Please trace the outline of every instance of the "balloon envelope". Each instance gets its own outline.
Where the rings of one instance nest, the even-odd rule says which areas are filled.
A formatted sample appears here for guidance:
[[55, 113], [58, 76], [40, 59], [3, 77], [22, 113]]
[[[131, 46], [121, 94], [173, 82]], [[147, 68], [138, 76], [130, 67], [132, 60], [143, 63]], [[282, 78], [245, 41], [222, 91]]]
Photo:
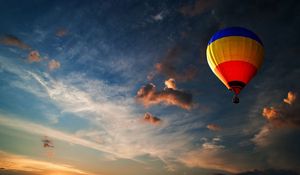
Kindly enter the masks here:
[[249, 30], [241, 27], [230, 27], [219, 31], [213, 35], [208, 44], [206, 52], [207, 56], [207, 60], [210, 67], [214, 73], [223, 83], [228, 89], [233, 91], [237, 96], [245, 86], [253, 78], [260, 67], [262, 63], [263, 59], [264, 51], [262, 42], [256, 34]]

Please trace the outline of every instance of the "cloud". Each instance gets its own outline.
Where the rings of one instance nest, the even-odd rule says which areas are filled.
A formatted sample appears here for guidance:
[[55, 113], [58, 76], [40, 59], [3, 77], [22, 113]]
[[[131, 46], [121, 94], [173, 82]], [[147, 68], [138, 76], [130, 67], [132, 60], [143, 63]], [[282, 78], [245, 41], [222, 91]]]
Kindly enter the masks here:
[[265, 107], [263, 110], [262, 114], [267, 120], [271, 120], [277, 118], [279, 114], [277, 110], [273, 107]]
[[30, 174], [41, 175], [53, 173], [53, 174], [80, 175], [90, 175], [91, 173], [72, 167], [71, 165], [63, 164], [48, 162], [34, 159], [23, 156], [13, 154], [0, 151], [0, 165], [1, 169], [0, 172], [4, 172], [7, 174], [11, 173], [14, 174], [14, 173], [19, 174]]
[[144, 114], [144, 116], [143, 120], [151, 124], [156, 125], [161, 123], [161, 119], [154, 116], [150, 113], [148, 113], [148, 112]]
[[295, 104], [293, 105], [286, 106], [284, 105], [279, 105], [275, 107], [265, 107], [263, 110], [262, 114], [269, 123], [271, 125], [275, 127], [293, 127], [300, 128], [300, 118], [298, 114], [299, 114], [300, 110], [300, 106], [298, 101], [296, 101], [296, 98], [295, 93], [291, 92], [288, 92], [288, 99], [283, 99], [289, 103], [287, 104]]
[[252, 140], [256, 146], [258, 152], [262, 152], [265, 158], [270, 166], [275, 168], [288, 169], [294, 170], [300, 172], [299, 163], [300, 165], [300, 159], [298, 155], [300, 155], [299, 146], [300, 148], [300, 142], [298, 138], [300, 137], [300, 115], [299, 117], [300, 110], [300, 106], [299, 102], [295, 99], [291, 105], [280, 104], [272, 108], [264, 108], [263, 112], [263, 116], [265, 117], [267, 122], [261, 127], [260, 131], [256, 134]]
[[161, 91], [157, 91], [156, 88], [154, 84], [147, 84], [137, 91], [137, 100], [147, 107], [151, 105], [163, 103], [167, 105], [174, 105], [180, 107], [184, 109], [191, 109], [192, 105], [192, 96], [193, 95], [188, 92], [166, 87], [165, 89]]
[[152, 15], [153, 20], [158, 21], [160, 21], [164, 19], [164, 14], [165, 13], [161, 12], [157, 14], [153, 16]]
[[[273, 33], [278, 33], [282, 30], [287, 33], [294, 31], [299, 28], [295, 25], [299, 25], [295, 21], [296, 18], [287, 18], [291, 20], [288, 20], [285, 16], [281, 16], [285, 13], [281, 13], [283, 12], [287, 12], [288, 16], [293, 17], [292, 13], [293, 14], [297, 14], [295, 10], [298, 6], [290, 6], [294, 3], [289, 3], [282, 1], [282, 3], [271, 3], [271, 0], [267, 3], [262, 1], [260, 2], [256, 1], [255, 3], [248, 3], [251, 1], [247, 1], [245, 6], [237, 6], [237, 8], [225, 8], [235, 4], [231, 2], [224, 2], [224, 7], [222, 6], [218, 9], [217, 14], [225, 24], [223, 25], [229, 25], [233, 23], [232, 19], [238, 19], [239, 24], [247, 26], [256, 30], [267, 38], [270, 35], [274, 35], [269, 44], [278, 45], [279, 42], [275, 41], [281, 41], [282, 35], [275, 35]], [[61, 105], [63, 111], [67, 105], [67, 110], [71, 111], [80, 105], [75, 105], [69, 108], [69, 104], [75, 102], [66, 102], [65, 101], [66, 105]], [[289, 47], [288, 43], [297, 43], [296, 40], [297, 37], [293, 36], [294, 39], [287, 35], [288, 39], [292, 39], [292, 40], [288, 40], [287, 47]], [[209, 22], [203, 21], [201, 20], [197, 26], [205, 27], [204, 23], [208, 23], [214, 19], [208, 18]], [[286, 70], [284, 69], [285, 73], [288, 72], [288, 76], [292, 74], [296, 75], [297, 74], [296, 70], [293, 74], [294, 69]], [[272, 19], [282, 19], [289, 22], [284, 23], [280, 23], [280, 21], [272, 20], [267, 20], [271, 15]], [[267, 24], [268, 28], [262, 30], [258, 23]], [[68, 95], [76, 95], [74, 91], [71, 93], [66, 92], [66, 96], [62, 95], [64, 98]], [[296, 60], [288, 62], [297, 67], [295, 63]], [[287, 56], [283, 58], [290, 58], [294, 59], [295, 57], [291, 56]], [[283, 80], [286, 82], [281, 84], [285, 84], [288, 86], [290, 82]], [[274, 66], [270, 66], [276, 68], [275, 70], [279, 72], [281, 70]], [[198, 30], [198, 28], [192, 25], [193, 30]], [[258, 17], [262, 17], [263, 20], [257, 21]], [[206, 32], [199, 32], [202, 36]], [[269, 30], [270, 28], [274, 29], [271, 33]], [[118, 117], [121, 118], [125, 116], [124, 114]], [[281, 49], [274, 49], [275, 52]], [[274, 13], [274, 8], [278, 13]], [[69, 91], [69, 86], [65, 89]], [[60, 102], [58, 98], [54, 99]], [[254, 14], [249, 13], [251, 10]], [[285, 68], [288, 66], [283, 66], [281, 67]], [[81, 84], [85, 81], [80, 81]], [[283, 28], [279, 26], [286, 26]], [[77, 52], [82, 53], [80, 50]], [[281, 61], [280, 63], [286, 64]], [[225, 13], [230, 15], [224, 15]], [[275, 55], [281, 55], [276, 53]], [[274, 81], [275, 82], [279, 85], [278, 82]], [[95, 94], [89, 94], [92, 96]], [[279, 76], [273, 76], [276, 77], [281, 77]], [[106, 102], [104, 101], [98, 101], [101, 102]], [[284, 9], [289, 9], [286, 11]], [[295, 22], [291, 24], [292, 21]], [[100, 105], [96, 107], [101, 107]], [[139, 114], [135, 116], [140, 116]], [[286, 25], [290, 23], [290, 25]], [[65, 83], [62, 85], [66, 85]], [[274, 88], [275, 86], [271, 86]], [[54, 89], [58, 91], [58, 89]], [[49, 85], [52, 86], [52, 84]], [[210, 24], [205, 24], [208, 25]], [[52, 93], [52, 88], [51, 91]], [[281, 159], [276, 159], [279, 160]]]
[[[36, 50], [34, 50], [30, 52], [28, 56], [28, 59], [29, 63], [37, 62], [41, 62], [43, 60], [41, 56], [40, 57], [40, 53]], [[52, 59], [48, 62], [48, 68], [50, 71], [60, 68], [61, 65], [59, 61]], [[46, 60], [48, 60], [48, 58], [43, 59]]]
[[299, 129], [295, 128], [275, 128], [270, 125], [264, 125], [256, 136], [252, 139], [256, 146], [256, 151], [261, 154], [261, 158], [262, 156], [268, 164], [269, 167], [284, 169], [288, 169], [300, 172], [299, 163], [300, 165], [300, 159], [299, 157], [300, 153], [299, 146], [300, 148], [300, 143], [299, 139], [300, 135]]
[[218, 142], [222, 141], [219, 139], [221, 138], [215, 138], [210, 141], [206, 139], [204, 139], [205, 141], [200, 148], [190, 151], [184, 154], [180, 159], [180, 161], [189, 167], [193, 167], [218, 170], [225, 171], [232, 173], [236, 173], [250, 169], [255, 165], [250, 164], [249, 161], [253, 157], [249, 156], [245, 156], [244, 154], [240, 154], [231, 152]]
[[219, 125], [215, 124], [209, 124], [205, 127], [208, 127], [206, 128], [212, 131], [221, 131], [222, 129]]
[[30, 46], [23, 42], [22, 40], [15, 36], [10, 34], [9, 34], [7, 35], [6, 35], [0, 38], [0, 43], [5, 45], [17, 47], [21, 49], [31, 49]]
[[52, 59], [48, 62], [48, 68], [50, 71], [60, 68], [61, 65], [59, 61]]
[[[82, 139], [76, 136], [77, 135], [67, 134], [63, 132], [37, 124], [21, 120], [10, 118], [12, 117], [7, 117], [0, 115], [0, 125], [8, 126], [25, 132], [39, 135], [43, 136], [46, 132], [48, 136], [58, 140], [64, 141], [70, 143], [79, 145], [96, 150], [114, 155], [118, 157], [123, 157], [118, 155], [111, 150], [107, 149], [107, 148], [96, 143], [88, 140]], [[31, 128], [35, 128], [34, 130]], [[126, 158], [125, 156], [122, 158]]]
[[64, 28], [60, 28], [56, 31], [55, 35], [58, 37], [63, 37], [67, 35], [68, 34], [68, 30]]
[[266, 125], [264, 126], [263, 126], [260, 130], [258, 134], [257, 133], [253, 139], [252, 139], [256, 145], [262, 147], [266, 146], [270, 144], [270, 140], [267, 139], [272, 132], [272, 127], [269, 126], [271, 125]]
[[221, 170], [231, 172], [237, 172], [241, 171], [239, 168], [234, 165], [229, 163], [226, 157], [226, 151], [220, 148], [200, 148], [200, 149], [189, 152], [186, 154], [181, 158], [183, 163], [187, 165], [189, 167], [195, 167], [209, 169]]
[[188, 16], [194, 16], [199, 15], [209, 10], [211, 10], [216, 3], [216, 0], [196, 0], [194, 4], [190, 5], [185, 5], [180, 8], [180, 11], [183, 15]]
[[167, 80], [166, 79], [165, 84], [166, 88], [168, 88], [176, 90], [176, 84], [174, 79], [172, 78], [171, 78]]
[[293, 104], [296, 99], [296, 94], [290, 91], [289, 91], [287, 96], [288, 97], [283, 100], [283, 101], [288, 104], [291, 105]]
[[39, 52], [35, 50], [36, 51], [31, 51], [28, 56], [28, 59], [30, 63], [35, 62], [40, 62], [41, 60], [41, 58]]
[[167, 53], [161, 60], [163, 60], [161, 62], [156, 64], [155, 66], [155, 70], [153, 71], [147, 76], [148, 80], [152, 80], [155, 76], [157, 74], [162, 74], [166, 76], [168, 78], [172, 78], [177, 80], [178, 81], [186, 81], [194, 79], [194, 78], [197, 74], [197, 68], [191, 65], [186, 68], [183, 70], [177, 70], [180, 69], [176, 66], [181, 65], [181, 61], [183, 61], [181, 57], [182, 52], [182, 48], [178, 46], [174, 46], [176, 47], [171, 48]]
[[[82, 74], [75, 73], [61, 76], [55, 79], [48, 73], [33, 72], [17, 65], [8, 64], [12, 59], [2, 59], [8, 62], [3, 62], [5, 70], [17, 76], [19, 83], [17, 87], [34, 95], [42, 100], [55, 105], [61, 113], [71, 113], [73, 117], [78, 117], [89, 122], [88, 127], [77, 131], [73, 134], [57, 130], [38, 124], [16, 119], [11, 116], [0, 116], [0, 124], [22, 131], [43, 136], [45, 133], [54, 140], [60, 140], [69, 143], [79, 145], [102, 152], [109, 160], [129, 159], [140, 163], [139, 156], [149, 156], [160, 160], [169, 168], [177, 161], [181, 154], [191, 150], [191, 146], [196, 138], [188, 133], [191, 130], [202, 127], [203, 123], [199, 120], [195, 120], [196, 116], [190, 113], [178, 114], [178, 111], [174, 113], [168, 113], [166, 119], [160, 127], [146, 127], [140, 124], [142, 114], [138, 112], [136, 102], [130, 94], [132, 88], [118, 85], [113, 85], [97, 79], [91, 79]], [[46, 109], [45, 114], [50, 113]]]
[[[90, 80], [80, 75], [69, 76], [62, 80], [54, 80], [47, 74], [41, 75], [31, 72], [24, 72], [22, 75], [28, 74], [44, 88], [45, 92], [50, 99], [56, 105], [64, 112], [72, 113], [76, 117], [80, 117], [90, 121], [90, 127], [81, 131], [79, 135], [77, 133], [73, 135], [34, 124], [14, 121], [9, 122], [7, 121], [0, 122], [15, 128], [29, 132], [38, 132], [37, 134], [42, 135], [45, 133], [52, 138], [80, 145], [106, 153], [114, 159], [123, 158], [129, 159], [135, 161], [139, 161], [135, 159], [136, 156], [147, 155], [154, 157], [169, 159], [175, 159], [177, 158], [173, 155], [183, 149], [183, 145], [187, 145], [192, 138], [185, 133], [186, 130], [195, 127], [193, 126], [185, 127], [178, 124], [178, 131], [174, 131], [165, 133], [159, 131], [155, 128], [136, 124], [142, 120], [138, 117], [134, 117], [142, 115], [133, 112], [133, 107], [134, 101], [122, 98], [122, 100], [116, 97], [120, 94], [129, 94], [118, 86], [109, 86], [98, 80]], [[162, 127], [166, 130], [172, 130], [167, 121]], [[173, 125], [181, 121], [177, 117], [179, 116], [173, 116]], [[156, 138], [150, 140], [144, 138]], [[37, 128], [34, 131], [30, 128]], [[30, 90], [31, 94], [35, 92]], [[168, 143], [172, 143], [171, 147]], [[167, 150], [165, 147], [169, 145]]]

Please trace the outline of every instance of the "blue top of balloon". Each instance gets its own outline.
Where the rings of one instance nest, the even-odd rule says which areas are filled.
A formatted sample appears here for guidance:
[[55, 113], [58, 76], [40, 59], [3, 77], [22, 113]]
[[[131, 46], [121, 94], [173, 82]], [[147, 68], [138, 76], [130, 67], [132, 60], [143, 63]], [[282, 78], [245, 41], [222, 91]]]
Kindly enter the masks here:
[[224, 37], [231, 36], [241, 36], [250, 38], [259, 42], [262, 46], [263, 44], [259, 37], [253, 32], [245, 28], [241, 27], [230, 27], [221, 30], [215, 33], [209, 41], [208, 45], [215, 41], [216, 40]]

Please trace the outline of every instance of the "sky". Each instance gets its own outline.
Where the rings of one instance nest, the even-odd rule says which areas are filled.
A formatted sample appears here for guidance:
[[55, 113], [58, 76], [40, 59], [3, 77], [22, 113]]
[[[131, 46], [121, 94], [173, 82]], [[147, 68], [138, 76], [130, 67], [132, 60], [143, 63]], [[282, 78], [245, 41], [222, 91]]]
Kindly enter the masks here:
[[[300, 61], [298, 52], [300, 48], [300, 1], [284, 0], [227, 0], [193, 0], [189, 1], [167, 0], [150, 0], [140, 1], [136, 0], [108, 1], [29, 0], [25, 1], [11, 0], [0, 0], [0, 174], [10, 175], [190, 175], [250, 175], [267, 174], [295, 175], [300, 173], [300, 103], [299, 99], [300, 87]], [[250, 29], [260, 37], [264, 44], [265, 53], [263, 65], [255, 77], [242, 91], [239, 104], [231, 103], [232, 95], [210, 70], [205, 53], [208, 41], [213, 34], [222, 28], [240, 26]], [[43, 144], [46, 139], [50, 144]]]

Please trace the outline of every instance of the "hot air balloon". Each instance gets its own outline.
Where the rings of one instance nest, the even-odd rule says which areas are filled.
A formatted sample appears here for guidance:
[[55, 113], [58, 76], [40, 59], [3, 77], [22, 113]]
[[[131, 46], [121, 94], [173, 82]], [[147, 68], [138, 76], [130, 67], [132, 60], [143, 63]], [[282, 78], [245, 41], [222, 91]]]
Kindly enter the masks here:
[[264, 51], [262, 42], [256, 34], [249, 30], [241, 27], [229, 27], [221, 30], [214, 34], [209, 41], [206, 52], [207, 56], [207, 60], [210, 67], [214, 73], [226, 87], [234, 93], [233, 103], [239, 103], [238, 95], [241, 91], [249, 82], [255, 75], [260, 67], [263, 61]]

